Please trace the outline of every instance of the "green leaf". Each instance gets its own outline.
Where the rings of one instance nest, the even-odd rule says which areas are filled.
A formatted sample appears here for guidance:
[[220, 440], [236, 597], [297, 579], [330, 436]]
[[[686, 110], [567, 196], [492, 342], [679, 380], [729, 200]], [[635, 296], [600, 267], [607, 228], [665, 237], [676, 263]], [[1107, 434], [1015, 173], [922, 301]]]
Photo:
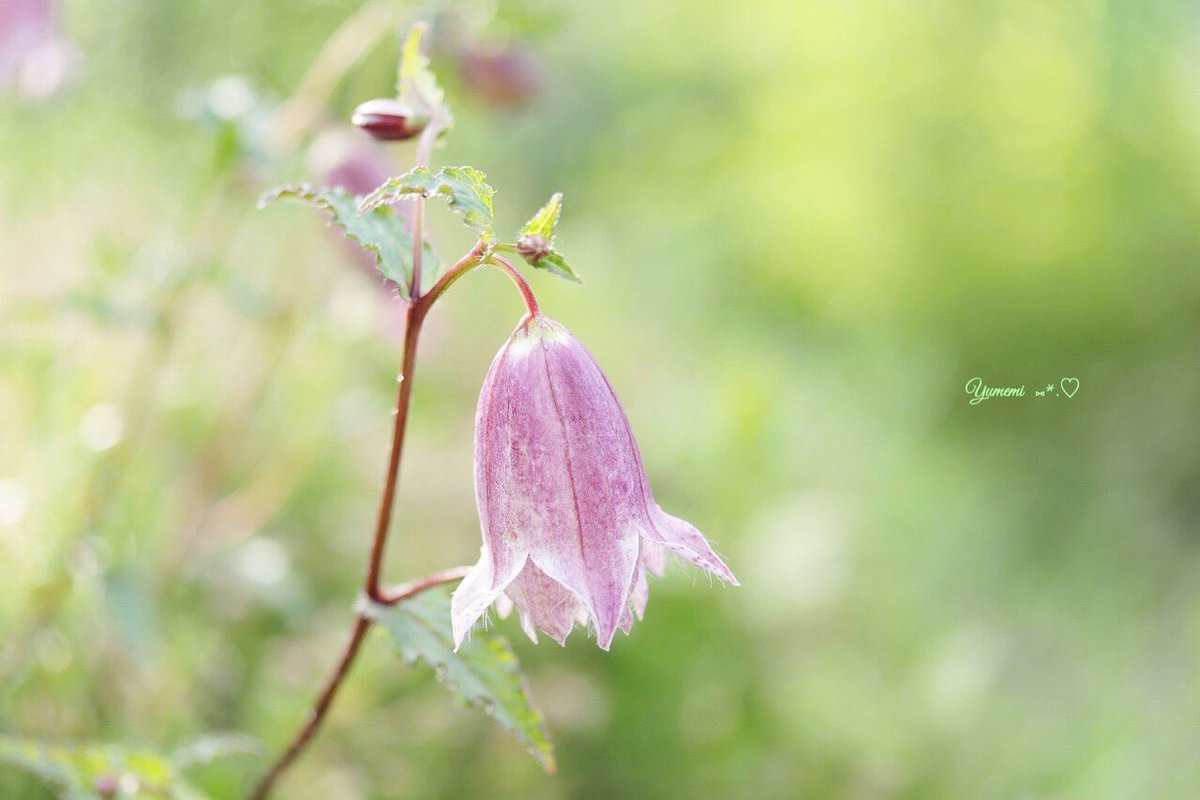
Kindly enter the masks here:
[[[259, 201], [260, 208], [281, 199], [292, 200], [314, 206], [326, 212], [332, 224], [338, 227], [351, 239], [373, 254], [379, 271], [387, 279], [405, 288], [411, 283], [413, 241], [402, 218], [383, 201], [368, 212], [359, 213], [360, 198], [340, 188], [318, 188], [305, 184], [282, 186], [264, 194]], [[434, 274], [439, 266], [436, 256], [426, 242], [423, 258], [424, 274]]]
[[390, 606], [372, 605], [373, 615], [388, 631], [405, 659], [410, 663], [420, 660], [434, 669], [439, 680], [448, 684], [465, 703], [481, 707], [503, 726], [514, 733], [548, 772], [553, 772], [555, 765], [553, 747], [547, 736], [542, 715], [532, 705], [519, 664], [507, 640], [498, 635], [478, 631], [455, 653], [450, 622], [450, 598], [444, 591], [430, 590]]
[[362, 200], [359, 210], [364, 214], [372, 210], [391, 203], [407, 195], [417, 195], [447, 199], [451, 209], [461, 215], [465, 224], [478, 232], [485, 241], [495, 239], [494, 228], [493, 189], [486, 181], [486, 175], [475, 167], [443, 167], [435, 173], [424, 167], [418, 167], [403, 175], [390, 179]]
[[397, 96], [400, 101], [405, 103], [415, 110], [424, 112], [437, 121], [438, 126], [443, 132], [451, 126], [451, 116], [449, 110], [445, 103], [445, 96], [429, 66], [429, 59], [422, 54], [420, 47], [421, 39], [426, 30], [425, 24], [417, 24], [411, 30], [402, 47], [397, 76]]
[[161, 800], [172, 800], [183, 797], [203, 797], [184, 783], [175, 765], [161, 755], [149, 751], [97, 744], [59, 745], [11, 737], [0, 737], [0, 761], [25, 769], [56, 789], [61, 797], [70, 800], [93, 800], [100, 797], [98, 782], [110, 781], [119, 786], [115, 798], [157, 798]]
[[529, 235], [543, 237], [548, 244], [553, 244], [555, 232], [561, 213], [562, 193], [555, 193], [549, 200], [520, 230], [519, 236]]
[[[548, 271], [559, 276], [582, 284], [582, 281], [566, 261], [563, 255], [553, 247], [556, 230], [561, 214], [562, 202], [562, 193], [555, 193], [549, 200], [521, 229], [518, 234], [518, 252], [530, 266]], [[528, 255], [521, 250], [527, 239], [538, 240], [542, 249], [543, 255]]]
[[536, 263], [527, 261], [531, 266], [540, 269], [544, 269], [554, 274], [577, 283], [582, 283], [582, 280], [567, 263], [559, 251], [551, 249], [551, 251], [540, 259]]

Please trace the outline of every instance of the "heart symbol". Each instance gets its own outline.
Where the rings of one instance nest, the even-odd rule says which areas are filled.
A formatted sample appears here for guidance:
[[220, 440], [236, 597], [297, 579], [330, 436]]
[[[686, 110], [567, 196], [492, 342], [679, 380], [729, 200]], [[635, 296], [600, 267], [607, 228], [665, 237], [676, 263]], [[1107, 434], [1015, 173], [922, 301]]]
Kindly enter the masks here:
[[1063, 392], [1068, 398], [1072, 398], [1078, 390], [1080, 382], [1077, 378], [1062, 378], [1060, 382], [1060, 386]]

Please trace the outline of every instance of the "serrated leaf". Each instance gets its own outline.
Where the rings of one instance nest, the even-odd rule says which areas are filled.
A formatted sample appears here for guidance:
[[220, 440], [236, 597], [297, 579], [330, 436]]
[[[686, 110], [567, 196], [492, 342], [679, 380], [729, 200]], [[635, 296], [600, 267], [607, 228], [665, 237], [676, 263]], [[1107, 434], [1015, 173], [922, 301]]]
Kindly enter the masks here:
[[[304, 184], [282, 186], [264, 194], [259, 201], [260, 208], [278, 200], [290, 200], [314, 206], [326, 212], [331, 224], [341, 229], [345, 235], [373, 254], [379, 271], [387, 279], [403, 287], [411, 282], [413, 242], [403, 219], [391, 208], [382, 203], [365, 213], [359, 214], [360, 198], [343, 189], [335, 187], [319, 188]], [[426, 242], [422, 260], [427, 269], [423, 274], [435, 273], [439, 265], [436, 256]]]
[[0, 761], [22, 768], [43, 780], [67, 800], [94, 800], [100, 797], [97, 781], [113, 781], [118, 787], [116, 798], [156, 798], [166, 800], [181, 797], [180, 792], [191, 792], [191, 797], [202, 797], [184, 783], [169, 760], [154, 752], [98, 744], [58, 745], [12, 737], [0, 737]]
[[536, 261], [525, 260], [529, 265], [538, 269], [544, 269], [558, 276], [582, 284], [582, 280], [572, 269], [559, 251], [552, 249], [548, 253]]
[[439, 680], [448, 684], [465, 703], [482, 707], [498, 722], [514, 733], [527, 747], [530, 753], [551, 773], [555, 767], [554, 751], [546, 732], [543, 717], [532, 704], [517, 660], [507, 640], [499, 635], [477, 632], [455, 652], [450, 623], [450, 598], [444, 591], [430, 590], [390, 606], [375, 604], [372, 608], [375, 618], [388, 631], [404, 658], [410, 663], [420, 660], [434, 669]]
[[555, 193], [549, 200], [520, 230], [519, 236], [540, 236], [549, 244], [553, 243], [555, 232], [561, 213], [562, 200], [563, 194]]
[[436, 121], [442, 131], [447, 130], [452, 122], [449, 110], [445, 103], [445, 96], [429, 66], [429, 59], [421, 52], [420, 44], [427, 27], [423, 24], [417, 24], [410, 31], [402, 47], [400, 60], [397, 73], [397, 98], [417, 111], [423, 111]]
[[363, 214], [396, 201], [405, 196], [416, 195], [446, 199], [451, 209], [461, 215], [465, 224], [478, 232], [485, 241], [495, 239], [493, 202], [494, 190], [486, 181], [486, 174], [470, 166], [441, 168], [435, 173], [425, 167], [418, 167], [403, 175], [390, 179], [364, 198], [359, 208]]

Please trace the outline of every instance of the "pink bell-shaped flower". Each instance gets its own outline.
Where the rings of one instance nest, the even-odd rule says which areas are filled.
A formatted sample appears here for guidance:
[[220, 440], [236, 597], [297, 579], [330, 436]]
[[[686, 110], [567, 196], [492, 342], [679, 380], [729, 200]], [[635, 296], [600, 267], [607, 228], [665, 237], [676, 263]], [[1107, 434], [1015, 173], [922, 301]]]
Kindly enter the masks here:
[[484, 383], [477, 410], [475, 445], [475, 487], [483, 534], [481, 558], [455, 591], [451, 609], [456, 647], [490, 605], [516, 605], [524, 631], [536, 642], [536, 628], [563, 644], [576, 621], [594, 623], [599, 646], [607, 651], [617, 628], [629, 633], [635, 613], [640, 620], [648, 598], [647, 571], [662, 575], [664, 548], [736, 586], [737, 580], [693, 525], [666, 513], [655, 503], [629, 423], [608, 381], [588, 351], [562, 325], [541, 315], [525, 317], [494, 359]]

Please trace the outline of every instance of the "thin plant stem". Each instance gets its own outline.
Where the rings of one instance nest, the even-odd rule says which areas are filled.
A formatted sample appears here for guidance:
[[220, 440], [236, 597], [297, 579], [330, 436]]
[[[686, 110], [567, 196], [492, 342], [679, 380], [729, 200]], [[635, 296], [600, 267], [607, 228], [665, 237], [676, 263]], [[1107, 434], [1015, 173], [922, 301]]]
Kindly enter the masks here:
[[390, 592], [382, 595], [380, 602], [386, 605], [393, 605], [439, 584], [463, 579], [472, 567], [468, 566], [460, 566], [442, 570], [421, 578], [405, 582], [396, 587]]
[[377, 517], [375, 532], [368, 562], [364, 591], [371, 600], [379, 601], [382, 563], [393, 507], [412, 391], [418, 341], [421, 327], [426, 311], [424, 307], [414, 303], [406, 308], [406, 321], [401, 372], [398, 378], [398, 393], [394, 412], [395, 418], [387, 471]]
[[[529, 316], [537, 316], [540, 312], [539, 305], [528, 283], [521, 273], [507, 260], [494, 254], [494, 252], [487, 256], [488, 262], [505, 272], [521, 294]], [[447, 270], [422, 298], [417, 302], [429, 307], [452, 285], [467, 272], [480, 264], [480, 260], [470, 261], [463, 259]], [[484, 253], [485, 243], [481, 240], [471, 252], [476, 255]]]
[[328, 711], [337, 692], [348, 673], [360, 649], [371, 623], [371, 618], [359, 615], [356, 619], [349, 641], [334, 671], [329, 677], [316, 701], [309, 717], [286, 750], [259, 782], [249, 796], [250, 800], [263, 800], [267, 798], [277, 780], [290, 766], [300, 754], [315, 734]]
[[493, 254], [490, 258], [490, 262], [500, 267], [509, 277], [519, 290], [526, 305], [527, 311], [530, 316], [538, 316], [540, 312], [539, 306], [530, 286], [524, 277], [507, 259]]
[[[420, 330], [430, 308], [453, 282], [479, 264], [487, 252], [487, 244], [481, 240], [445, 273], [432, 289], [407, 305], [404, 342], [391, 449], [364, 585], [365, 596], [378, 604], [393, 604], [441, 583], [461, 579], [466, 572], [466, 567], [451, 568], [405, 584], [386, 594], [380, 588], [382, 565], [391, 519], [412, 392], [412, 376], [415, 365]], [[282, 775], [303, 751], [317, 732], [359, 652], [363, 639], [373, 620], [367, 611], [361, 609], [356, 616], [353, 630], [340, 660], [321, 691], [307, 720], [294, 737], [289, 746], [263, 777], [251, 793], [250, 800], [264, 800]], [[538, 305], [527, 283], [511, 264], [501, 259], [495, 264], [507, 272], [521, 293], [530, 315], [538, 314]]]
[[[403, 349], [389, 459], [364, 580], [364, 593], [369, 600], [381, 604], [393, 604], [441, 583], [461, 579], [468, 568], [451, 568], [405, 584], [386, 594], [381, 589], [382, 565], [389, 533], [410, 406], [420, 332], [429, 309], [454, 281], [486, 259], [506, 272], [519, 290], [530, 316], [539, 314], [538, 304], [527, 282], [509, 262], [492, 254], [487, 243], [481, 240], [461, 259], [444, 273], [426, 293], [422, 293], [425, 197], [417, 195], [412, 202], [411, 233], [413, 242], [411, 282], [408, 288]], [[367, 611], [359, 610], [345, 651], [314, 704], [313, 711], [283, 754], [263, 777], [250, 796], [251, 800], [262, 800], [268, 796], [275, 783], [301, 753], [316, 733], [356, 657], [372, 620]], [[428, 166], [434, 144], [446, 121], [436, 115], [426, 126], [417, 142], [414, 167]], [[319, 70], [314, 65], [313, 74], [337, 70]]]
[[[265, 800], [278, 780], [304, 750], [318, 730], [329, 710], [335, 696], [348, 675], [374, 619], [366, 610], [360, 610], [355, 619], [355, 625], [335, 669], [327, 679], [306, 722], [296, 734], [287, 748], [258, 783], [249, 796], [249, 800]], [[441, 584], [461, 580], [472, 567], [460, 566], [438, 571], [427, 576], [403, 583], [382, 597], [379, 602], [384, 605], [393, 605]]]

